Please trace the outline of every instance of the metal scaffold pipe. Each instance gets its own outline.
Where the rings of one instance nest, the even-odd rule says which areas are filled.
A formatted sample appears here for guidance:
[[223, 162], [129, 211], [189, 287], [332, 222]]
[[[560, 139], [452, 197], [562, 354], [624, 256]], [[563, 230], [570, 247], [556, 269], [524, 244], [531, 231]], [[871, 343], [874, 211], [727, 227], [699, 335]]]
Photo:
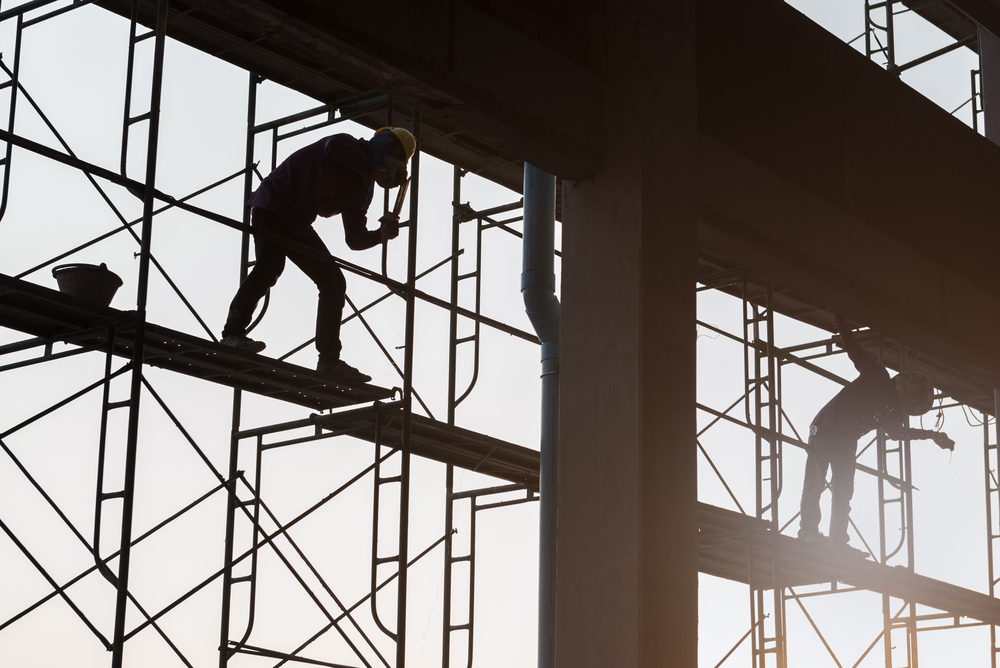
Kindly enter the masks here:
[[147, 302], [153, 216], [160, 111], [162, 88], [168, 0], [158, 0], [157, 5], [153, 62], [143, 201], [143, 221], [139, 262], [137, 301], [135, 320], [131, 384], [122, 501], [120, 552], [117, 581], [117, 595], [111, 668], [123, 667], [127, 607], [128, 601], [137, 452], [139, 433], [139, 407], [142, 388]]
[[556, 181], [554, 176], [525, 163], [524, 174], [524, 224], [521, 290], [527, 314], [541, 342], [541, 363], [540, 514], [539, 598], [538, 668], [552, 668], [554, 664], [555, 601], [556, 583], [556, 515], [559, 396], [559, 342], [560, 304], [555, 292], [554, 254], [555, 236], [555, 205]]

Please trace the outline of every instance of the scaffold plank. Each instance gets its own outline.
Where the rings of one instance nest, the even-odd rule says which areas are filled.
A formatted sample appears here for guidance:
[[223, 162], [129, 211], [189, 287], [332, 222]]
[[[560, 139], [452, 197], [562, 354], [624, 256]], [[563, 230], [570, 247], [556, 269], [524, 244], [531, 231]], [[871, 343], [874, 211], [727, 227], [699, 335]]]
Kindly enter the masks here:
[[[419, 414], [412, 414], [410, 452], [416, 455], [522, 485], [529, 489], [539, 490], [539, 452], [473, 431], [450, 425]], [[353, 411], [347, 420], [337, 414], [313, 415], [313, 421], [327, 429], [340, 430], [362, 439], [375, 442], [376, 434], [375, 421], [380, 418], [381, 435], [380, 444], [393, 447], [402, 447], [402, 407], [380, 409], [374, 406], [371, 411]]]
[[885, 566], [868, 559], [838, 553], [826, 547], [808, 543], [789, 536], [774, 536], [770, 529], [770, 523], [750, 516], [705, 504], [699, 504], [699, 570], [704, 573], [765, 589], [774, 588], [775, 554], [781, 585], [794, 587], [806, 585], [839, 584], [880, 593], [933, 608], [957, 616], [976, 620], [989, 624], [1000, 624], [1000, 601], [985, 594], [909, 572], [905, 567]]
[[[366, 384], [351, 385], [331, 382], [330, 377], [307, 368], [235, 349], [185, 333], [147, 322], [145, 333], [144, 360], [147, 364], [230, 387], [289, 402], [313, 409], [324, 410], [380, 400], [392, 396], [393, 390]], [[0, 274], [0, 326], [52, 341], [64, 341], [80, 345], [106, 345], [109, 334], [113, 329], [113, 352], [120, 357], [131, 358], [134, 347], [135, 312], [122, 311], [83, 301], [76, 297]]]

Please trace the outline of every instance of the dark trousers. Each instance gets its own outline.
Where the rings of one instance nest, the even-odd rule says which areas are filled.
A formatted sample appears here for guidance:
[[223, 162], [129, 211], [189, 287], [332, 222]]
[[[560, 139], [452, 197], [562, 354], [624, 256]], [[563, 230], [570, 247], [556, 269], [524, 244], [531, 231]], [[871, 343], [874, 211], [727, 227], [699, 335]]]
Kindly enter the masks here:
[[[334, 263], [302, 254], [268, 238], [254, 236], [256, 261], [250, 273], [240, 286], [231, 304], [223, 335], [235, 334], [244, 335], [259, 301], [275, 283], [283, 271], [286, 258], [290, 260], [315, 282], [319, 291], [316, 325], [316, 345], [320, 361], [337, 361], [341, 353], [340, 330], [346, 290], [346, 281], [342, 270]], [[253, 208], [251, 224], [256, 229], [285, 237], [306, 245], [329, 258], [333, 258], [325, 245], [312, 227], [299, 226], [288, 223], [281, 217], [265, 209]]]
[[857, 441], [848, 443], [822, 438], [822, 434], [810, 435], [809, 444], [818, 450], [809, 453], [806, 462], [801, 505], [799, 536], [803, 538], [818, 533], [821, 518], [820, 497], [825, 488], [827, 470], [832, 468], [832, 499], [829, 535], [831, 544], [835, 546], [848, 543], [848, 527], [850, 511], [850, 504], [854, 491], [854, 478], [855, 470], [852, 466], [831, 460], [825, 453], [834, 454], [849, 462], [853, 462], [856, 456]]

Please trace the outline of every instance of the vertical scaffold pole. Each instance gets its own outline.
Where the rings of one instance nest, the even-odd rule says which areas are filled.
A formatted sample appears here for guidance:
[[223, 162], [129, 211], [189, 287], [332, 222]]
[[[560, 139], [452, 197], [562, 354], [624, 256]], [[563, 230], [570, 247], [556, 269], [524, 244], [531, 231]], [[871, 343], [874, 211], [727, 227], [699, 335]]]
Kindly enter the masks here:
[[[902, 491], [906, 509], [905, 514], [906, 524], [904, 529], [906, 533], [907, 569], [911, 575], [915, 573], [915, 550], [913, 510], [913, 478], [911, 460], [911, 444], [908, 439], [900, 443], [903, 450], [904, 479], [905, 485]], [[906, 625], [908, 668], [918, 668], [919, 663], [918, 659], [917, 630], [916, 619], [918, 612], [916, 602], [911, 598], [909, 606], [910, 612]], [[908, 371], [908, 351], [906, 347], [901, 345], [900, 355], [901, 359], [900, 372]], [[910, 424], [907, 417], [906, 425]]]
[[412, 409], [414, 353], [415, 288], [416, 279], [417, 235], [421, 127], [420, 112], [414, 109], [412, 118], [413, 132], [417, 146], [412, 159], [411, 174], [409, 227], [407, 274], [403, 393], [404, 409], [400, 474], [401, 478], [399, 532], [399, 567], [398, 588], [396, 668], [404, 668], [406, 645], [406, 619], [409, 499], [410, 481], [410, 441], [412, 421]]
[[[10, 90], [10, 99], [8, 112], [7, 131], [12, 134], [14, 133], [16, 104], [18, 96], [20, 71], [20, 61], [24, 14], [19, 13], [17, 17], [15, 36], [13, 67], [10, 71], [11, 81], [9, 86]], [[0, 191], [0, 221], [4, 216], [6, 211], [9, 193], [10, 178], [13, 143], [7, 142], [4, 151], [4, 156], [0, 162], [4, 170], [2, 185], [2, 191]]]
[[[448, 465], [446, 471], [444, 570], [442, 627], [442, 668], [450, 668], [451, 632], [451, 621], [452, 613], [451, 604], [453, 577], [452, 572], [454, 513], [454, 466]], [[459, 301], [459, 260], [461, 219], [460, 214], [461, 188], [463, 173], [457, 165], [453, 170], [453, 199], [451, 279], [451, 305], [457, 308]], [[449, 350], [448, 411], [447, 418], [449, 426], [454, 426], [456, 417], [458, 324], [458, 314], [452, 309], [449, 318]]]
[[[231, 655], [229, 648], [233, 576], [233, 565], [236, 511], [238, 504], [236, 485], [239, 466], [239, 439], [242, 405], [242, 391], [236, 388], [233, 393], [233, 398], [228, 478], [227, 508], [224, 553], [224, 562], [220, 625], [219, 666], [225, 668]], [[247, 128], [243, 203], [248, 200], [253, 190], [253, 172], [251, 168], [254, 162], [257, 87], [262, 79], [253, 73], [248, 73]], [[242, 235], [240, 257], [240, 284], [247, 277], [249, 265], [249, 251], [251, 235], [245, 230]], [[249, 225], [249, 209], [243, 206], [243, 223]]]
[[[887, 71], [898, 76], [899, 70], [895, 61], [893, 4], [897, 0], [881, 0], [874, 3], [870, 0], [865, 1], [865, 32], [866, 52], [867, 58], [872, 58], [877, 54], [882, 54], [886, 59], [886, 65]], [[885, 9], [885, 25], [879, 25], [872, 17], [873, 10]], [[875, 30], [883, 31], [885, 42], [883, 45]]]
[[[889, 503], [899, 501], [895, 499], [887, 499], [885, 489], [885, 482], [882, 478], [877, 483], [879, 508], [879, 562], [884, 565], [888, 565], [887, 519], [886, 512]], [[883, 642], [884, 662], [887, 668], [891, 668], [892, 662], [892, 648], [891, 635], [893, 626], [890, 595], [886, 591], [881, 596], [882, 600]], [[883, 474], [888, 474], [888, 450], [884, 432], [879, 428], [876, 435], [876, 443], [879, 472]], [[882, 345], [880, 340], [879, 347], [879, 360], [881, 363], [881, 351]]]
[[980, 133], [979, 122], [979, 114], [983, 111], [980, 100], [982, 99], [979, 90], [979, 79], [982, 69], [981, 67], [970, 71], [971, 102], [972, 128], [977, 134]]
[[[381, 265], [383, 277], [388, 277], [388, 242], [384, 239], [381, 245]], [[386, 103], [386, 118], [385, 127], [393, 127], [393, 122], [392, 99], [390, 96]], [[388, 213], [390, 204], [389, 194], [389, 190], [385, 188], [383, 198], [383, 213]]]
[[123, 661], [132, 535], [132, 524], [139, 417], [139, 404], [142, 386], [145, 330], [156, 168], [158, 134], [164, 55], [168, 0], [157, 0], [155, 40], [150, 103], [143, 208], [143, 218], [132, 363], [131, 388], [126, 451], [117, 598], [113, 647], [112, 668], [121, 668]]
[[[751, 591], [752, 620], [770, 619], [770, 634], [766, 624], [760, 623], [755, 634], [754, 665], [760, 668], [767, 668], [767, 654], [774, 654], [776, 668], [785, 668], [787, 660], [785, 644], [784, 589], [782, 585], [778, 536], [779, 529], [778, 500], [781, 491], [779, 442], [773, 433], [778, 428], [778, 419], [776, 364], [773, 340], [773, 289], [770, 281], [766, 279], [762, 305], [748, 295], [749, 285], [745, 273], [743, 279], [746, 410], [748, 422], [773, 432], [765, 438], [759, 432], [755, 436], [756, 473], [756, 517], [769, 520], [772, 562], [772, 595], [770, 616], [766, 613], [767, 603], [763, 586]], [[751, 347], [753, 360], [750, 364]]]
[[[1000, 408], [1000, 391], [994, 389], [994, 431], [991, 436], [989, 418], [985, 412], [983, 416], [984, 446], [984, 476], [986, 500], [987, 555], [988, 583], [988, 592], [991, 598], [996, 596], [995, 543], [1000, 534], [994, 527], [997, 520], [994, 512], [997, 501], [1000, 496], [1000, 487], [997, 483], [995, 468], [998, 461], [998, 444], [1000, 444], [1000, 421], [996, 417]], [[990, 650], [991, 668], [997, 668], [997, 626], [990, 625]]]
[[[888, 523], [887, 510], [891, 504], [898, 504], [900, 515], [900, 528], [905, 523], [901, 492], [899, 498], [888, 498], [886, 494], [886, 481], [880, 478], [877, 483], [879, 507], [879, 562], [884, 565], [888, 565], [889, 559], [895, 554], [899, 547], [890, 552], [888, 543], [887, 532]], [[883, 641], [884, 665], [888, 668], [892, 668], [892, 632], [894, 625], [891, 603], [891, 598], [888, 592], [882, 593]], [[899, 448], [890, 451], [884, 432], [879, 428], [876, 435], [876, 443], [879, 472], [885, 474], [890, 474], [888, 463], [890, 454], [899, 454]], [[878, 360], [883, 366], [883, 341], [879, 338]]]
[[772, 576], [773, 580], [772, 599], [772, 615], [775, 661], [777, 668], [785, 668], [786, 662], [784, 636], [784, 591], [781, 574], [781, 562], [778, 538], [780, 524], [778, 512], [778, 501], [780, 493], [780, 443], [773, 433], [777, 428], [776, 381], [774, 348], [773, 291], [771, 282], [768, 278], [765, 282], [764, 309], [760, 322], [764, 325], [765, 348], [756, 347], [757, 375], [760, 382], [755, 394], [758, 425], [766, 419], [766, 427], [773, 432], [762, 444], [768, 449], [765, 456], [769, 502], [767, 506], [758, 505], [762, 515], [768, 513], [771, 525]]

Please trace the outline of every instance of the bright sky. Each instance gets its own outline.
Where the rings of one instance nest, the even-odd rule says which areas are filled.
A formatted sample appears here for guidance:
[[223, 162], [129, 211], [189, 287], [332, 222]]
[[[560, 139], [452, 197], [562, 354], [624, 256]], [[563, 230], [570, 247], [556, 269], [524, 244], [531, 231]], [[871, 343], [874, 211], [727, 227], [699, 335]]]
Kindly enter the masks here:
[[[126, 22], [91, 5], [27, 29], [21, 51], [21, 83], [79, 158], [114, 170], [118, 166], [128, 27]], [[167, 48], [157, 188], [182, 197], [244, 168], [247, 73], [172, 41]], [[968, 425], [958, 409], [947, 410], [944, 428], [959, 443], [953, 458], [927, 442], [914, 444], [917, 571], [982, 592], [986, 587], [981, 430]], [[537, 506], [531, 502], [476, 514], [475, 665], [479, 668], [534, 665], [537, 568]], [[87, 179], [73, 171], [15, 149], [8, 206], [0, 227], [0, 273], [14, 276], [121, 224]], [[95, 391], [2, 440], [89, 542], [92, 538], [101, 396]], [[152, 252], [218, 337], [238, 277], [239, 233], [183, 212], [170, 211], [156, 217]], [[538, 445], [538, 348], [484, 329], [477, 385], [457, 413], [459, 425], [536, 449]], [[132, 588], [147, 611], [158, 611], [221, 566], [224, 515], [221, 496], [142, 543], [134, 552]], [[350, 606], [370, 589], [372, 476], [368, 476], [301, 524], [294, 538], [340, 599]], [[215, 479], [149, 394], [144, 396], [135, 532], [136, 536], [214, 487]], [[262, 493], [270, 508], [286, 522], [364, 469], [372, 460], [372, 446], [344, 437], [272, 450], [264, 454]], [[93, 564], [90, 555], [21, 474], [11, 456], [0, 455], [0, 517], [58, 583], [67, 582]], [[0, 633], [1, 665], [97, 667], [110, 661], [101, 644], [65, 604], [52, 600]], [[256, 621], [249, 644], [287, 651], [322, 627], [325, 619], [282, 564], [268, 551], [261, 558]], [[10, 371], [0, 376], [0, 434], [102, 376], [103, 356], [84, 355]], [[227, 469], [232, 391], [150, 368], [149, 381], [219, 471]], [[407, 652], [409, 666], [440, 666], [443, 578], [440, 546], [411, 569]], [[881, 629], [881, 600], [876, 595], [850, 594], [807, 600], [807, 607], [844, 664], [850, 666]], [[483, 233], [482, 306], [484, 314], [530, 331], [519, 294], [520, 241], [496, 229]], [[281, 355], [312, 336], [316, 288], [296, 268], [289, 266], [254, 337], [268, 342], [268, 354]], [[749, 628], [747, 588], [702, 576], [701, 664], [713, 667]], [[421, 163], [419, 272], [450, 256], [452, 167], [424, 156]], [[447, 319], [443, 311], [423, 305], [417, 311], [415, 386], [437, 419], [446, 418]], [[164, 617], [163, 627], [192, 664], [212, 665], [217, 648], [220, 586], [214, 583]], [[723, 409], [742, 393], [742, 352], [736, 344], [699, 332], [699, 401]], [[444, 466], [414, 459], [410, 548], [414, 556], [444, 534]], [[748, 432], [714, 426], [701, 441], [746, 509], [753, 507], [752, 438]], [[11, 541], [0, 537], [0, 625], [52, 590]], [[963, 50], [911, 71], [903, 79], [950, 111], [967, 99], [972, 56]], [[988, 631], [976, 629], [925, 634], [919, 639], [923, 665], [988, 666]], [[138, 264], [132, 239], [121, 233], [63, 261], [106, 263], [125, 280], [112, 307], [134, 309]], [[790, 367], [784, 374], [784, 408], [799, 433], [835, 390], [833, 384]], [[402, 383], [357, 321], [344, 329], [345, 358], [388, 388]], [[94, 573], [68, 589], [69, 594], [106, 637], [112, 634], [113, 589]], [[164, 280], [154, 272], [150, 288], [150, 322], [207, 337]], [[847, 42], [863, 31], [861, 2], [792, 2]], [[792, 665], [835, 666], [791, 601], [788, 628]], [[391, 298], [371, 312], [369, 321], [401, 367], [404, 318], [402, 302]], [[267, 82], [259, 88], [257, 119], [262, 122], [316, 106], [316, 102]], [[242, 426], [251, 427], [305, 418], [309, 411], [245, 394]], [[130, 665], [178, 666], [184, 663], [149, 629], [126, 646]], [[734, 332], [739, 328], [740, 304], [726, 296], [702, 293], [699, 318]], [[464, 179], [462, 199], [480, 210], [517, 200], [517, 195], [471, 175]], [[243, 182], [235, 180], [193, 200], [198, 206], [241, 219]], [[336, 218], [315, 225], [335, 256], [378, 269], [379, 251], [350, 252]], [[804, 456], [787, 448], [781, 509], [786, 522], [796, 512]], [[903, 15], [898, 45], [918, 55], [945, 43], [936, 32]], [[877, 536], [875, 486], [859, 475], [853, 518], [869, 538]], [[15, 127], [17, 133], [53, 147], [59, 145], [36, 113], [20, 98]], [[106, 471], [113, 480], [120, 475], [125, 423], [123, 410], [112, 417]], [[736, 507], [702, 457], [699, 481], [701, 500], [729, 508]], [[329, 633], [305, 654], [356, 665], [344, 641]], [[778, 345], [818, 340], [826, 334], [781, 318], [776, 333]], [[119, 187], [100, 183], [127, 221], [141, 215], [141, 202]], [[349, 275], [349, 297], [360, 307], [382, 294], [379, 287]], [[405, 277], [406, 232], [390, 245], [390, 274]], [[448, 299], [448, 269], [443, 267], [421, 281], [423, 290]], [[453, 600], [456, 624], [466, 621], [468, 575], [457, 578]], [[465, 224], [461, 273], [475, 269], [476, 231]], [[376, 630], [366, 606], [357, 617], [383, 654], [392, 657], [391, 643]], [[470, 534], [467, 503], [458, 507], [456, 553], [465, 554]], [[383, 506], [380, 555], [392, 552], [396, 517]], [[456, 489], [475, 489], [498, 484], [489, 478], [458, 470]], [[11, 67], [15, 36], [10, 21], [0, 27], [0, 50]], [[282, 142], [278, 159], [325, 134], [329, 129]], [[379, 612], [394, 627], [394, 587], [379, 596]], [[455, 633], [451, 665], [465, 665], [465, 633]], [[470, 349], [460, 353], [460, 388], [474, 375]], [[839, 355], [822, 363], [849, 379], [855, 376], [850, 363]], [[103, 544], [116, 545], [116, 510], [107, 511]], [[40, 285], [56, 287], [49, 266], [24, 277]], [[237, 595], [233, 637], [245, 626], [245, 600]], [[748, 665], [750, 652], [745, 642], [725, 665]], [[255, 154], [265, 174], [271, 162], [270, 149], [262, 141]], [[309, 368], [316, 362], [311, 346], [290, 359]], [[142, 174], [142, 150], [130, 153], [130, 176]], [[0, 344], [25, 338], [20, 333], [0, 329]], [[10, 89], [0, 91], [0, 117], [6, 118]], [[113, 398], [126, 398], [125, 379], [112, 384]], [[474, 306], [472, 285], [463, 286], [462, 305]], [[140, 68], [149, 69], [150, 41], [140, 53]], [[239, 464], [252, 476], [256, 466], [247, 452]], [[147, 78], [140, 77], [137, 100], [148, 99]], [[264, 661], [240, 656], [231, 665], [264, 665]], [[862, 665], [882, 665], [880, 647]], [[336, 130], [364, 134], [365, 129], [347, 123]], [[131, 139], [133, 150], [145, 145], [140, 131]]]

